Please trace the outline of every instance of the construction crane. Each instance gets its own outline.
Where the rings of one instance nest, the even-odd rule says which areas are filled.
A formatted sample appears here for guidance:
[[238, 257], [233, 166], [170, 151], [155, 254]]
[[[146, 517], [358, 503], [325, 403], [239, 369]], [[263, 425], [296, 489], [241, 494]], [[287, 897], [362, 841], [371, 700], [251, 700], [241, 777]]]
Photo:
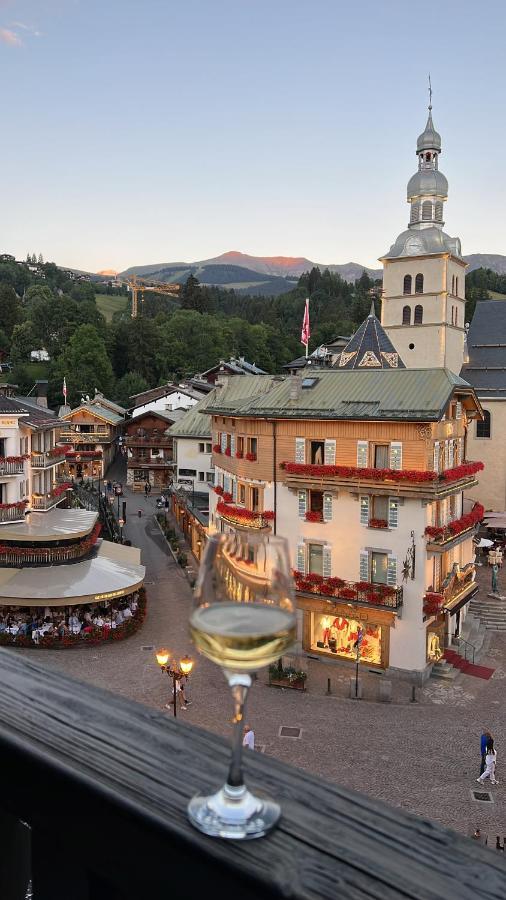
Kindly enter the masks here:
[[181, 285], [157, 282], [152, 280], [146, 280], [138, 278], [135, 274], [125, 280], [132, 294], [132, 309], [131, 316], [135, 319], [138, 315], [138, 295], [141, 294], [141, 301], [144, 302], [144, 293], [149, 291], [174, 297], [178, 297]]

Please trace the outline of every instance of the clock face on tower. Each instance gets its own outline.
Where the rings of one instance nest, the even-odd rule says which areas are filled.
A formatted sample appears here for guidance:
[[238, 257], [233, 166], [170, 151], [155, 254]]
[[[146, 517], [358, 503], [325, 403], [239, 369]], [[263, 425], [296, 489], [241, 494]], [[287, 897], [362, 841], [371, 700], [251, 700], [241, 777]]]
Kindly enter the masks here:
[[410, 256], [422, 254], [424, 250], [422, 242], [419, 238], [413, 235], [408, 237], [405, 243], [404, 248], [404, 255]]

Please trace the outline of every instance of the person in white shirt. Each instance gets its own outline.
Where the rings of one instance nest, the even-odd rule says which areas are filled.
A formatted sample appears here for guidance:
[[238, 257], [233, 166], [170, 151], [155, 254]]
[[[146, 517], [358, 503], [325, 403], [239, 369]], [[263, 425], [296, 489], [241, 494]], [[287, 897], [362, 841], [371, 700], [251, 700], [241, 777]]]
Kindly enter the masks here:
[[131, 609], [127, 606], [122, 611], [123, 617], [125, 620], [131, 618], [132, 618], [132, 613]]
[[499, 783], [496, 781], [495, 774], [496, 762], [497, 754], [494, 748], [494, 742], [492, 738], [489, 738], [486, 745], [485, 766], [485, 770], [477, 779], [478, 783], [483, 784], [487, 777], [490, 779], [490, 783], [494, 785]]
[[118, 609], [118, 610], [115, 617], [115, 621], [116, 625], [120, 625], [124, 623], [124, 618], [123, 613], [121, 609]]
[[243, 742], [242, 743], [243, 747], [246, 747], [251, 750], [254, 750], [255, 740], [254, 732], [250, 725], [245, 725], [244, 730]]

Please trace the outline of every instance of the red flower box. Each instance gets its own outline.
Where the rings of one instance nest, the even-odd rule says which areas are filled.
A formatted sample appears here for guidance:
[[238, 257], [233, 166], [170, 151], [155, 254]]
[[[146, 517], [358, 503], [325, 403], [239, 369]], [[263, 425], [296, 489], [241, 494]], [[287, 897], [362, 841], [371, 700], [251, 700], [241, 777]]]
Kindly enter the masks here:
[[214, 492], [219, 496], [223, 495], [223, 491], [224, 491], [223, 487], [219, 485], [216, 485], [214, 488]]
[[331, 577], [327, 579], [327, 584], [333, 588], [333, 589], [337, 589], [343, 587], [345, 583], [344, 580], [338, 577]]
[[212, 450], [213, 448], [213, 452], [217, 454], [221, 454], [221, 446], [218, 444], [214, 444]]
[[237, 451], [236, 454], [236, 458], [239, 459], [243, 459], [244, 454], [243, 453], [242, 451]]
[[321, 585], [324, 581], [323, 576], [315, 573], [309, 573], [305, 576], [305, 580], [312, 584]]
[[224, 450], [224, 455], [228, 456], [229, 458], [231, 455], [231, 449], [230, 447], [226, 447], [225, 452]]
[[305, 515], [305, 520], [309, 522], [314, 522], [319, 523], [323, 522], [323, 513], [320, 511], [316, 511], [308, 510]]
[[370, 528], [384, 529], [388, 527], [388, 521], [384, 519], [371, 518], [368, 523]]
[[434, 539], [450, 539], [471, 528], [483, 519], [485, 511], [483, 505], [479, 503], [475, 503], [471, 512], [449, 523], [445, 526], [427, 526], [425, 529], [425, 535]]
[[245, 457], [247, 461], [252, 461], [252, 462], [257, 460], [257, 455], [254, 453], [246, 453]]
[[267, 510], [262, 513], [264, 519], [268, 521], [273, 521], [275, 518], [275, 512], [271, 510]]
[[229, 492], [225, 491], [224, 490], [222, 494], [223, 502], [225, 503], [229, 503], [233, 500], [233, 495]]

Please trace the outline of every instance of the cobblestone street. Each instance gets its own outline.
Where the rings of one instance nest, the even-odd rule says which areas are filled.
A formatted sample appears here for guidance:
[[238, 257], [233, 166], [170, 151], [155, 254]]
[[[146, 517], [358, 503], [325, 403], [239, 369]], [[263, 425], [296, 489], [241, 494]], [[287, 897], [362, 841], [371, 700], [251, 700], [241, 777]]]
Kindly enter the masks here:
[[[489, 681], [461, 674], [451, 683], [432, 680], [411, 704], [411, 686], [395, 681], [392, 704], [375, 702], [379, 675], [364, 676], [364, 701], [347, 700], [351, 670], [344, 665], [308, 660], [308, 689], [306, 693], [269, 687], [262, 672], [251, 690], [248, 719], [255, 731], [257, 744], [270, 755], [334, 781], [465, 832], [477, 825], [495, 841], [496, 834], [506, 835], [506, 779], [502, 763], [506, 745], [504, 694], [506, 674], [506, 634], [488, 636], [480, 663], [497, 669]], [[142, 561], [147, 569], [148, 616], [141, 632], [125, 642], [82, 650], [38, 652], [36, 658], [41, 663], [151, 706], [161, 707], [169, 700], [170, 684], [157, 667], [153, 650], [165, 644], [177, 657], [191, 651], [187, 625], [191, 604], [191, 591], [183, 571], [174, 561], [155, 519], [155, 496], [134, 495], [125, 490], [128, 516], [124, 535], [142, 549]], [[193, 702], [187, 711], [177, 712], [185, 722], [227, 736], [231, 731], [231, 705], [225, 681], [219, 669], [198, 655], [189, 691]], [[479, 747], [481, 728], [489, 729], [497, 741], [499, 786], [491, 788], [493, 803], [477, 803], [470, 798], [479, 772]], [[278, 736], [282, 725], [302, 728], [300, 739]], [[331, 679], [332, 694], [327, 696], [327, 678]], [[17, 651], [28, 655], [35, 651]]]

